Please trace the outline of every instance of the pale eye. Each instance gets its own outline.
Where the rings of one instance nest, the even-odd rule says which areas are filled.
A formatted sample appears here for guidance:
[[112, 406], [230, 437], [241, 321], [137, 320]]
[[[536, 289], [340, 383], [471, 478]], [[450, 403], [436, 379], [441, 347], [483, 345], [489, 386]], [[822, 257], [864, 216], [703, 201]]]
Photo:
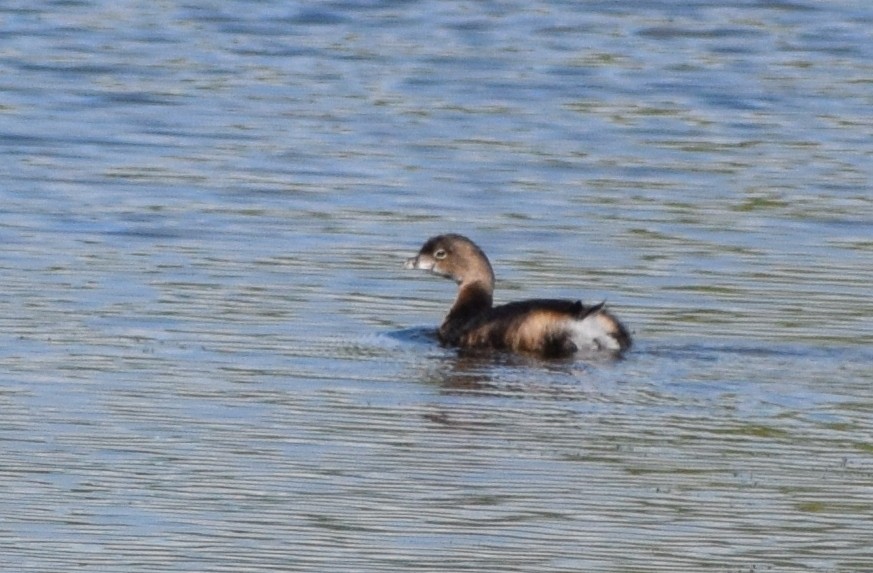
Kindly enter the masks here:
[[440, 249], [436, 251], [435, 250], [434, 256], [436, 259], [441, 260], [445, 258], [447, 254], [445, 250], [444, 249]]

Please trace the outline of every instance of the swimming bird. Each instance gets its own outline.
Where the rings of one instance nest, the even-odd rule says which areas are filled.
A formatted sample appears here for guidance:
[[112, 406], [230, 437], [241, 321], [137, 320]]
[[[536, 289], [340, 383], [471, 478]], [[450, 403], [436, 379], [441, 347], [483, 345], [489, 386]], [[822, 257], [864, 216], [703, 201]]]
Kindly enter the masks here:
[[437, 332], [440, 343], [447, 346], [473, 350], [484, 349], [505, 350], [539, 355], [545, 357], [567, 357], [579, 353], [608, 353], [617, 355], [630, 348], [632, 342], [629, 332], [616, 317], [606, 310], [604, 303], [588, 306], [577, 300], [537, 299], [519, 301], [497, 306], [493, 305], [495, 278], [491, 264], [482, 249], [467, 237], [457, 234], [443, 234], [428, 239], [416, 255], [405, 262], [404, 268], [424, 270], [453, 280], [459, 285], [457, 297]]

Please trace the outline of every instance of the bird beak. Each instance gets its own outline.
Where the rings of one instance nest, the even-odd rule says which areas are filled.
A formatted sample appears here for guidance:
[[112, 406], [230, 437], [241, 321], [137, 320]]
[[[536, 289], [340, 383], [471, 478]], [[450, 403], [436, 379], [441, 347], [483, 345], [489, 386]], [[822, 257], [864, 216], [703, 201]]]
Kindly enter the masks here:
[[404, 264], [404, 269], [415, 269], [436, 272], [434, 269], [436, 262], [431, 256], [427, 255], [424, 256], [418, 255], [407, 260]]

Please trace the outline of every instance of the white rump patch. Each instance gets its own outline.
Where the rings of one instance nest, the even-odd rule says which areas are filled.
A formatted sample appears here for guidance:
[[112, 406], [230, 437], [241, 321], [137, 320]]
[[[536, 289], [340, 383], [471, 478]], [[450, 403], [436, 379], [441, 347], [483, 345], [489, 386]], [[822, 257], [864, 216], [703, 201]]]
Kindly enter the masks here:
[[616, 351], [620, 351], [621, 347], [613, 332], [608, 328], [609, 322], [601, 319], [599, 313], [595, 313], [587, 316], [581, 320], [572, 320], [569, 324], [569, 329], [571, 338], [580, 351], [598, 351], [603, 350]]

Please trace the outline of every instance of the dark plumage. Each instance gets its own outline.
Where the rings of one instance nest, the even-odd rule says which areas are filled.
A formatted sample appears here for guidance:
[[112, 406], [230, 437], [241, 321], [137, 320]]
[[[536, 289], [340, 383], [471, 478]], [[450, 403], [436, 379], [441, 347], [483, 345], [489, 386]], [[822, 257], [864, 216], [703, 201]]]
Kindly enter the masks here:
[[405, 268], [425, 270], [455, 280], [459, 286], [458, 294], [452, 307], [437, 332], [441, 344], [468, 349], [494, 349], [533, 353], [549, 357], [565, 357], [580, 351], [604, 351], [619, 354], [631, 346], [631, 338], [624, 326], [600, 304], [586, 307], [579, 301], [547, 299], [532, 299], [493, 307], [494, 274], [490, 263], [482, 250], [468, 238], [454, 233], [430, 238], [422, 247], [417, 255], [406, 261]]

